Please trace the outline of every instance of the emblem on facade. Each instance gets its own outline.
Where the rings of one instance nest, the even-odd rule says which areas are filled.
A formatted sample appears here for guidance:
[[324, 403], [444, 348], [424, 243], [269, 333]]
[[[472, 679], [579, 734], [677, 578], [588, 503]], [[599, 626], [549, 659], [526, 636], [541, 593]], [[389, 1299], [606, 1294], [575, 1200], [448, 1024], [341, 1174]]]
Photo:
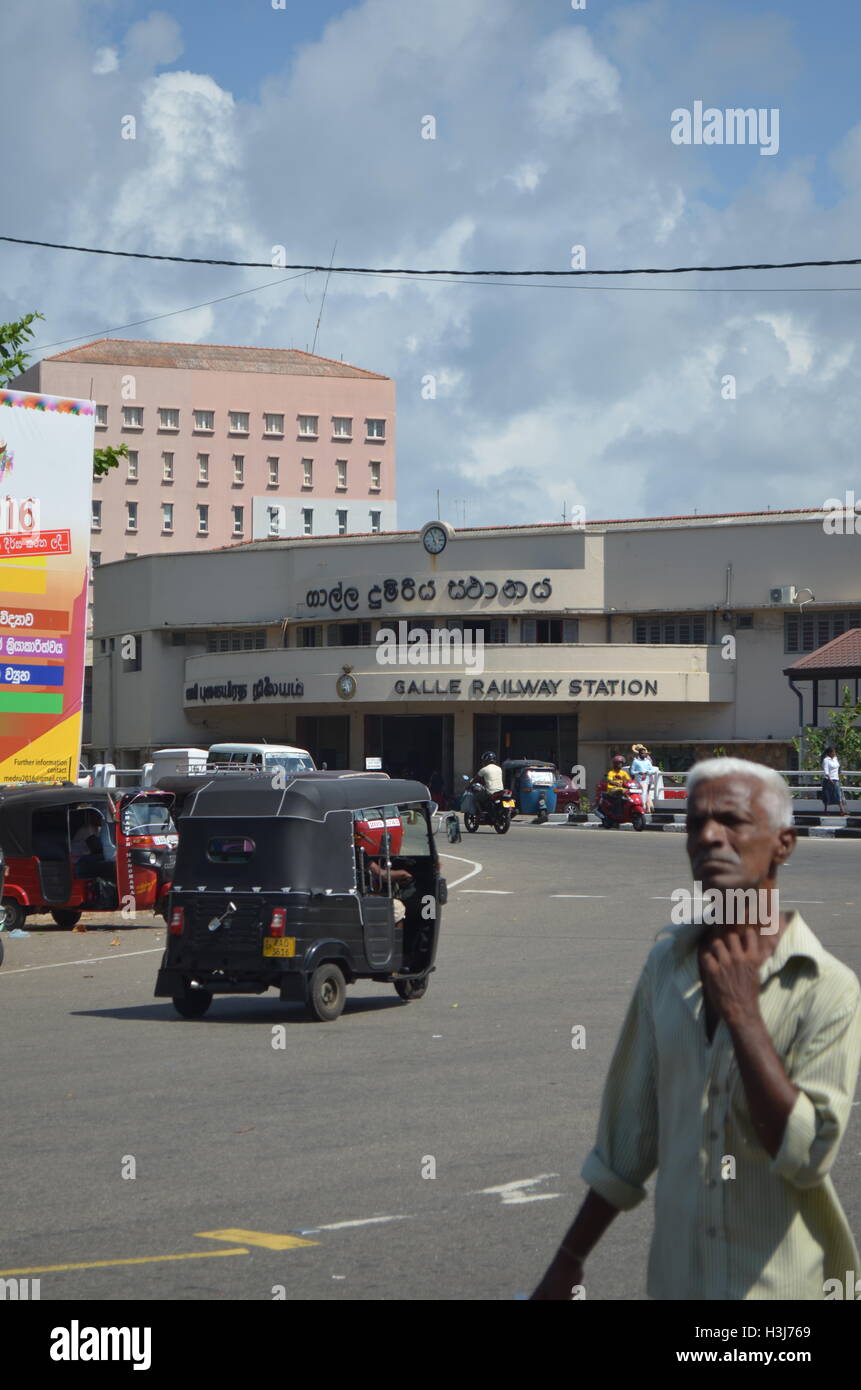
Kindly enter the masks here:
[[357, 687], [357, 681], [351, 673], [353, 667], [344, 665], [342, 673], [336, 680], [336, 688], [338, 696], [345, 700], [352, 699], [356, 693]]

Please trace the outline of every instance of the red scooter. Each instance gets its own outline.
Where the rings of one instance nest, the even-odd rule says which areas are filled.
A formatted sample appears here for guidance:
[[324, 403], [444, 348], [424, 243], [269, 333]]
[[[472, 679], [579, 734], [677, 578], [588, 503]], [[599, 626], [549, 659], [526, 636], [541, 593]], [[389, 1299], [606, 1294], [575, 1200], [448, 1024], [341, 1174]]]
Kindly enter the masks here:
[[635, 783], [628, 785], [621, 798], [607, 791], [606, 782], [602, 781], [597, 784], [595, 809], [601, 821], [603, 828], [617, 828], [623, 824], [631, 823], [635, 831], [642, 831], [645, 826], [645, 818], [643, 800], [639, 786]]

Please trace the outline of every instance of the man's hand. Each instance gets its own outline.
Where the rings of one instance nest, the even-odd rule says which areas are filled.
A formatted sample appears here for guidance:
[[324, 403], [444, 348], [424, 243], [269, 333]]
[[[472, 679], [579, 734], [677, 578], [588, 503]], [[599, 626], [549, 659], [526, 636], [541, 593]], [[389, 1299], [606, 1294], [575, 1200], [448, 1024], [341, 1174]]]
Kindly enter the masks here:
[[750, 926], [737, 931], [729, 931], [722, 937], [715, 937], [701, 953], [701, 965], [704, 989], [715, 1010], [730, 1026], [751, 1018], [759, 1017], [759, 972], [761, 961], [759, 943], [756, 930]]
[[573, 1259], [560, 1249], [543, 1278], [532, 1295], [530, 1301], [570, 1301], [575, 1287], [584, 1283], [583, 1262]]

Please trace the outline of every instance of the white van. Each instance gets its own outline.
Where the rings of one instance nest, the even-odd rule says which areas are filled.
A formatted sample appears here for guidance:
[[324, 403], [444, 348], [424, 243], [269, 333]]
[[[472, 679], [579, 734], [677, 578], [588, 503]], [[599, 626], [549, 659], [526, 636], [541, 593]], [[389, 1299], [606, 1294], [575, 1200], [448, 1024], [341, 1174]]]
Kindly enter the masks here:
[[210, 746], [207, 758], [207, 771], [230, 772], [273, 771], [280, 767], [288, 774], [317, 770], [309, 751], [288, 745], [253, 743], [222, 743]]

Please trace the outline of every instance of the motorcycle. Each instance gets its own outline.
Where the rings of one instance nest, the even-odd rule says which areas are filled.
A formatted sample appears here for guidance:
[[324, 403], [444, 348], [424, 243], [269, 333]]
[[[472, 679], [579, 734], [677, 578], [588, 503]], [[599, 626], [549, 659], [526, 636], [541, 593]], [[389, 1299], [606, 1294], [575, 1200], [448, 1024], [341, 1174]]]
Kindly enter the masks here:
[[468, 785], [464, 794], [462, 804], [464, 815], [464, 825], [468, 833], [476, 833], [480, 825], [491, 825], [496, 833], [502, 835], [507, 833], [515, 806], [514, 798], [510, 790], [506, 789], [491, 794], [491, 806], [489, 810], [482, 805], [481, 795], [484, 791], [484, 784], [478, 779], [470, 779], [465, 773], [462, 778]]
[[604, 829], [617, 828], [623, 824], [630, 823], [636, 832], [645, 829], [645, 817], [642, 793], [638, 784], [632, 784], [625, 790], [621, 801], [607, 790], [606, 783], [602, 781], [597, 784], [595, 809]]

